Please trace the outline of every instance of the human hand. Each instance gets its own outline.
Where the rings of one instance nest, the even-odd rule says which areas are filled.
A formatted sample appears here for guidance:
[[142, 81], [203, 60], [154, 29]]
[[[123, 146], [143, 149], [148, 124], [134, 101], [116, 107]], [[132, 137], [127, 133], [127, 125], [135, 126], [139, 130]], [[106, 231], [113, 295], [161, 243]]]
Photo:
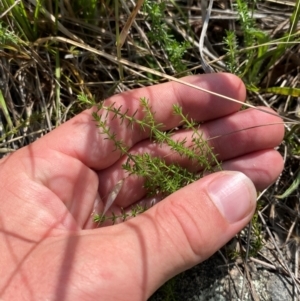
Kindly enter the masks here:
[[[195, 120], [204, 122], [200, 129], [205, 137], [221, 136], [242, 128], [253, 128], [209, 141], [222, 162], [223, 169], [241, 172], [220, 172], [211, 174], [171, 195], [144, 213], [123, 223], [110, 227], [96, 228], [90, 220], [95, 201], [99, 201], [98, 210], [103, 210], [102, 200], [125, 175], [121, 167], [122, 160], [112, 141], [104, 139], [92, 118], [92, 110], [85, 111], [34, 143], [21, 149], [0, 161], [0, 243], [2, 247], [0, 258], [0, 300], [123, 300], [145, 300], [169, 278], [203, 261], [219, 249], [250, 221], [255, 208], [256, 192], [252, 183], [244, 174], [250, 178], [258, 190], [262, 190], [276, 179], [283, 167], [282, 157], [273, 149], [283, 139], [284, 125], [258, 126], [281, 122], [281, 118], [251, 109], [238, 112], [240, 105], [198, 91], [177, 83], [167, 83], [135, 90], [111, 97], [105, 101], [107, 105], [114, 103], [132, 113], [139, 109], [136, 118], [142, 118], [139, 99], [143, 97], [149, 98], [157, 123], [163, 123], [169, 129], [178, 126], [180, 118], [172, 113], [172, 104], [179, 104], [185, 113]], [[244, 86], [237, 77], [227, 74], [211, 74], [203, 76], [190, 76], [183, 80], [216, 92], [241, 100], [245, 98]], [[132, 130], [112, 119], [109, 125], [133, 152], [150, 152], [162, 156], [170, 151], [167, 147], [157, 150], [147, 138], [149, 134], [136, 129]], [[115, 201], [115, 208], [126, 208], [143, 198], [145, 192], [136, 178], [127, 177]], [[170, 156], [170, 158], [188, 166], [184, 159]], [[181, 130], [174, 136], [183, 134]]]

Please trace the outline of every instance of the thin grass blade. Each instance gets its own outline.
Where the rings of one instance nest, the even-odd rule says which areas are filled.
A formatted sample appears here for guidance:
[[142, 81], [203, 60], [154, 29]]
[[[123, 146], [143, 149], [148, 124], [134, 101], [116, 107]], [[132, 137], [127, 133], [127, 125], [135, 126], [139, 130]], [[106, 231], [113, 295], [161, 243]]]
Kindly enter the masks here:
[[282, 199], [287, 198], [289, 196], [296, 190], [297, 190], [300, 184], [300, 171], [299, 171], [297, 176], [289, 188], [281, 195], [274, 196], [277, 197], [275, 198]]

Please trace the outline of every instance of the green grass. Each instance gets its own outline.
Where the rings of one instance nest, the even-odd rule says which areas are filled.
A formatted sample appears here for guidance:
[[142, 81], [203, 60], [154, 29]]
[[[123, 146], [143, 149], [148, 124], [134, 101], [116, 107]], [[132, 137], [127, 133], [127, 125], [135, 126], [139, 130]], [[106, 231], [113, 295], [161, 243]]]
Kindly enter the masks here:
[[[128, 1], [94, 0], [84, 0], [65, 1], [63, 7], [60, 1], [21, 1], [15, 5], [15, 1], [0, 0], [0, 51], [2, 82], [0, 93], [0, 154], [5, 154], [30, 143], [89, 106], [116, 93], [164, 81], [172, 76], [176, 78], [186, 74], [202, 73], [197, 45], [201, 28], [201, 12], [193, 7], [188, 7], [185, 1], [168, 0], [164, 1], [145, 0], [141, 10], [136, 16], [121, 48], [119, 41], [120, 33], [134, 8]], [[227, 9], [235, 13], [236, 19], [230, 19], [221, 5], [215, 1], [214, 10], [219, 9], [222, 13], [220, 20], [210, 19], [207, 35], [215, 51], [214, 56], [207, 53], [207, 59], [217, 71], [228, 71], [239, 75], [248, 87], [248, 102], [252, 105], [267, 105], [283, 116], [295, 120], [295, 124], [287, 122], [285, 139], [279, 149], [285, 157], [285, 169], [278, 182], [260, 195], [261, 210], [268, 220], [269, 213], [275, 211], [275, 219], [268, 222], [279, 223], [287, 237], [299, 210], [294, 201], [299, 197], [300, 109], [296, 99], [300, 97], [299, 72], [300, 31], [300, 1], [278, 4], [267, 1], [251, 1], [237, 0]], [[163, 173], [158, 173], [157, 182], [146, 181], [150, 193], [157, 189], [166, 195], [195, 180], [195, 175], [175, 166], [168, 166], [161, 161], [156, 161], [147, 156], [131, 157], [131, 163], [123, 167], [131, 173], [135, 173], [148, 179], [153, 178], [153, 172], [158, 166]], [[259, 215], [255, 215], [248, 232], [251, 237], [247, 240], [246, 234], [240, 234], [240, 245], [248, 249], [250, 256], [258, 254], [267, 236]], [[165, 133], [153, 121], [153, 114], [144, 99], [143, 104], [148, 113], [148, 119], [143, 121], [142, 126], [151, 128], [154, 140], [171, 144], [170, 133]], [[169, 145], [177, 151], [202, 165], [208, 161], [195, 155], [204, 144], [200, 137], [195, 136], [196, 148], [192, 151], [183, 144]], [[162, 290], [164, 300], [177, 300], [174, 292], [181, 282], [180, 277], [167, 284]], [[274, 15], [267, 15], [268, 24], [259, 16], [262, 5], [274, 11]], [[162, 182], [161, 177], [173, 172], [181, 176], [171, 181]], [[198, 126], [190, 123], [180, 112], [180, 108], [175, 108], [187, 127], [194, 129]], [[95, 116], [100, 132], [113, 135]], [[129, 122], [138, 122], [131, 116], [125, 116], [116, 110], [116, 118], [124, 118]], [[126, 147], [119, 141], [115, 141], [117, 147], [128, 155]], [[133, 208], [133, 215], [141, 213], [145, 208]], [[298, 233], [296, 227], [291, 230], [292, 236]], [[121, 217], [124, 221], [127, 217], [125, 213]], [[212, 61], [216, 54], [219, 59]], [[98, 217], [98, 222], [105, 217]], [[213, 10], [213, 16], [218, 16]]]

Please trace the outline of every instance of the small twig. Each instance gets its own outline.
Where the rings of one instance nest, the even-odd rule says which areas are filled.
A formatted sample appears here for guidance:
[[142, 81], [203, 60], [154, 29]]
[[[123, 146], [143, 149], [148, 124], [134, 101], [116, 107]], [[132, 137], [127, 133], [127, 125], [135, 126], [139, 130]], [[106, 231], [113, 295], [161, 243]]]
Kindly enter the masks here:
[[[55, 24], [57, 21], [57, 26], [58, 30], [60, 31], [71, 39], [72, 39], [80, 43], [83, 43], [83, 40], [82, 40], [72, 33], [58, 21], [56, 19], [56, 17], [45, 9], [44, 7], [41, 7], [40, 10], [45, 16], [47, 18], [52, 22]], [[38, 4], [36, 0], [29, 0], [29, 2], [35, 6], [39, 5]]]
[[243, 276], [242, 290], [241, 295], [241, 300], [243, 301], [244, 295], [244, 291], [245, 277], [247, 277], [248, 281], [249, 281], [252, 295], [255, 300], [257, 299], [256, 293], [253, 287], [252, 286], [251, 278], [249, 273], [247, 263], [249, 255], [250, 240], [251, 236], [252, 221], [251, 220], [248, 226], [247, 240], [246, 249], [245, 259], [244, 260], [245, 272]]
[[[205, 73], [215, 73], [214, 69], [207, 63], [203, 55], [204, 39], [205, 39], [211, 12], [212, 7], [213, 3], [213, 0], [210, 0], [208, 8], [207, 5], [207, 0], [202, 0], [201, 3], [202, 16], [203, 24], [201, 34], [198, 45], [200, 54], [200, 59], [202, 66], [203, 69]], [[204, 17], [205, 15], [205, 19]]]
[[[295, 250], [295, 262], [294, 267], [295, 271], [294, 273], [296, 280], [298, 277], [299, 260], [299, 244], [297, 240]], [[297, 301], [298, 300], [298, 296], [296, 286], [294, 286], [294, 301]]]
[[14, 1], [16, 2], [12, 5], [5, 11], [0, 15], [0, 20], [2, 18], [9, 12], [17, 5], [22, 1], [20, 0], [16, 0], [18, 1]]
[[274, 270], [278, 270], [278, 268], [274, 265], [268, 263], [253, 257], [249, 257], [249, 260], [253, 262], [261, 265], [269, 269]]
[[259, 210], [258, 213], [258, 214], [268, 233], [278, 254], [282, 261], [282, 263], [284, 267], [288, 272], [290, 277], [291, 277], [293, 283], [298, 292], [300, 292], [300, 289], [296, 280], [292, 272], [289, 267], [286, 263], [282, 253], [278, 246], [277, 247], [277, 243], [276, 243], [272, 233], [271, 232], [263, 216]]

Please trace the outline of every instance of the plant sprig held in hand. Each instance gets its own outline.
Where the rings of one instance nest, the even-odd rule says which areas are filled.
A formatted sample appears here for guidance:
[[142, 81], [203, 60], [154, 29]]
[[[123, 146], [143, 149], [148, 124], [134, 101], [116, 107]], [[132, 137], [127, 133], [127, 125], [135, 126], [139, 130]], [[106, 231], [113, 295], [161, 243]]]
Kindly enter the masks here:
[[[173, 134], [180, 129], [176, 128], [166, 131], [163, 130], [164, 124], [157, 124], [155, 120], [155, 112], [152, 112], [149, 102], [146, 98], [141, 98], [140, 103], [144, 113], [144, 116], [142, 120], [136, 118], [137, 110], [132, 115], [128, 114], [128, 109], [124, 111], [123, 106], [117, 107], [113, 104], [106, 106], [103, 104], [98, 105], [98, 111], [93, 113], [93, 117], [97, 124], [100, 130], [100, 134], [105, 135], [105, 139], [113, 141], [116, 150], [120, 151], [120, 156], [126, 156], [127, 160], [122, 166], [129, 176], [133, 175], [144, 178], [144, 186], [148, 196], [154, 196], [159, 195], [165, 197], [175, 192], [185, 186], [201, 178], [204, 173], [222, 169], [212, 149], [204, 139], [199, 131], [200, 124], [191, 119], [182, 113], [182, 108], [178, 105], [173, 105], [173, 113], [181, 118], [180, 130], [192, 131], [191, 140], [189, 143], [186, 137], [176, 142], [173, 138]], [[109, 125], [108, 119], [119, 119], [120, 124], [127, 122], [127, 127], [132, 127], [136, 124], [140, 127], [141, 131], [149, 131], [149, 138], [152, 142], [162, 147], [168, 146], [172, 152], [190, 160], [197, 165], [200, 172], [190, 171], [176, 163], [167, 164], [164, 158], [158, 157], [154, 157], [148, 153], [134, 154], [130, 152], [124, 141], [117, 139], [117, 133], [113, 132]], [[133, 207], [134, 214], [125, 214], [123, 210], [119, 217], [113, 213], [111, 217], [95, 214], [94, 221], [101, 223], [110, 219], [113, 223], [119, 218], [126, 220], [128, 216], [135, 216], [140, 213], [144, 212], [147, 208], [142, 207], [138, 208]], [[112, 200], [110, 206], [114, 203]]]

